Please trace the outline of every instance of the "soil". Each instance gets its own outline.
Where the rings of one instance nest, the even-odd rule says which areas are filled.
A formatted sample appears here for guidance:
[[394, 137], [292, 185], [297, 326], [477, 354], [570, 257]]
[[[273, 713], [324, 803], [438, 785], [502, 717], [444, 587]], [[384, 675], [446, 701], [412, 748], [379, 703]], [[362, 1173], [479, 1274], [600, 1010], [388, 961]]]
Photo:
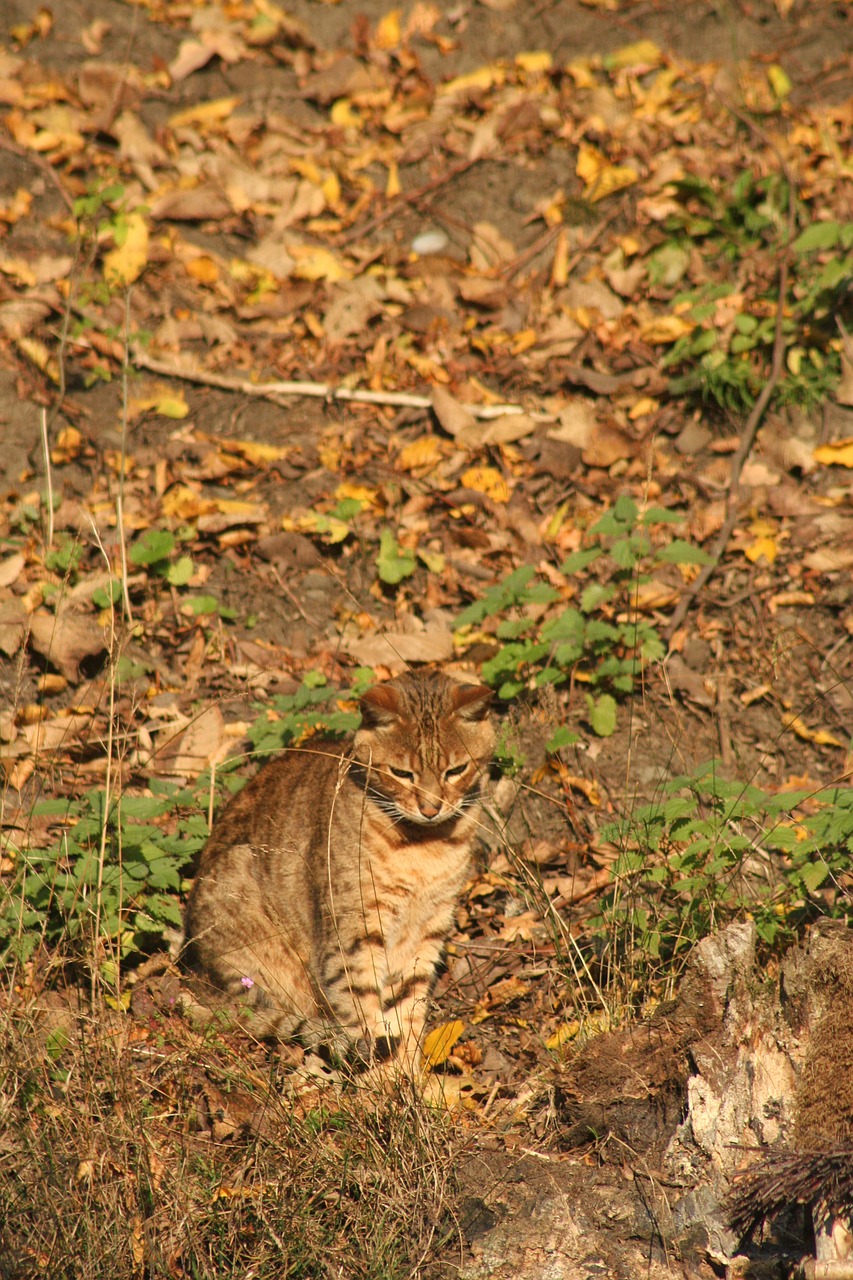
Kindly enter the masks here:
[[[462, 1225], [464, 1280], [495, 1275], [544, 1279], [718, 1274], [737, 1241], [713, 1239], [705, 1203], [688, 1213], [685, 1181], [675, 1193], [661, 1167], [684, 1120], [690, 1083], [706, 1078], [696, 1064], [722, 1040], [741, 963], [730, 960], [723, 992], [708, 994], [694, 970], [677, 1001], [631, 1032], [611, 1031], [594, 1039], [553, 1085], [551, 1110], [521, 1127], [485, 1128], [461, 1177], [469, 1193]], [[719, 756], [730, 776], [775, 786], [791, 776], [826, 784], [845, 767], [831, 747], [784, 730], [794, 712], [846, 742], [853, 729], [849, 569], [827, 579], [808, 609], [791, 600], [802, 582], [797, 561], [817, 547], [849, 549], [847, 526], [832, 516], [846, 494], [845, 482], [827, 468], [776, 490], [756, 485], [745, 496], [744, 519], [768, 509], [787, 521], [788, 545], [775, 565], [728, 559], [695, 603], [680, 652], [662, 675], [653, 675], [612, 736], [586, 744], [572, 768], [599, 792], [604, 811], [622, 812], [657, 793], [666, 780]], [[423, 412], [403, 409], [396, 417], [299, 398], [284, 405], [176, 381], [187, 398], [190, 424], [211, 436], [290, 446], [288, 457], [251, 495], [268, 504], [268, 523], [257, 546], [212, 549], [208, 587], [221, 601], [257, 618], [253, 628], [228, 643], [235, 670], [252, 646], [272, 646], [300, 663], [319, 652], [343, 653], [351, 618], [367, 611], [378, 629], [404, 614], [400, 596], [375, 590], [375, 572], [358, 549], [336, 549], [294, 531], [280, 532], [281, 520], [340, 483], [326, 468], [317, 444], [337, 435], [349, 460], [350, 480], [375, 488], [396, 482], [387, 447], [391, 430], [414, 439], [423, 431]], [[716, 63], [734, 80], [743, 59], [782, 64], [793, 84], [792, 103], [849, 103], [853, 94], [850, 4], [828, 0], [633, 3], [583, 4], [575, 0], [462, 2], [446, 6], [436, 30], [450, 43], [420, 48], [424, 74], [438, 81], [529, 50], [549, 49], [558, 60], [610, 53], [633, 41], [651, 40], [682, 58]], [[374, 251], [405, 254], [414, 237], [437, 224], [466, 244], [473, 224], [487, 219], [523, 253], [537, 238], [530, 210], [559, 185], [572, 201], [582, 192], [564, 147], [494, 158], [446, 182], [434, 200], [402, 208], [370, 233]], [[51, 33], [27, 50], [41, 66], [72, 79], [89, 59], [80, 32], [105, 22], [98, 59], [154, 73], [173, 58], [186, 30], [157, 18], [157, 10], [108, 0], [73, 0], [54, 7]], [[271, 59], [264, 65], [216, 60], [173, 86], [142, 92], [137, 107], [150, 131], [183, 107], [235, 94], [311, 129], [322, 109], [305, 95], [292, 61]], [[0, 488], [20, 499], [42, 473], [39, 408], [50, 396], [44, 384], [10, 347], [0, 347]], [[510, 945], [471, 942], [462, 925], [437, 995], [436, 1021], [466, 1016], [501, 976], [528, 984], [547, 984], [548, 943], [524, 944], [522, 963]], [[77, 426], [88, 448], [61, 468], [62, 499], [82, 498], [121, 442], [121, 381], [85, 386], [84, 365], [71, 359], [68, 399], [51, 431]], [[0, 167], [0, 207], [22, 187], [33, 193], [32, 215], [7, 229], [3, 258], [33, 259], [68, 251], [60, 220], [67, 211], [46, 162], [6, 147]], [[579, 459], [554, 459], [541, 433], [519, 446], [530, 467], [508, 511], [485, 507], [507, 538], [566, 499], [588, 510], [601, 494], [602, 471], [591, 481]], [[518, 1098], [547, 1060], [523, 999], [474, 1030], [486, 1086]], [[499, 797], [517, 843], [547, 840], [554, 826], [580, 850], [588, 847], [601, 818], [578, 794], [571, 813], [517, 796], [506, 781]], [[331, 4], [294, 0], [288, 7], [321, 49], [352, 50], [364, 18], [373, 27], [389, 8], [386, 0]], [[191, 469], [197, 459], [190, 433], [163, 418], [142, 417], [131, 430], [135, 467], [153, 472], [164, 457]], [[717, 447], [739, 428], [709, 411], [697, 447], [681, 453], [683, 468], [662, 480], [663, 493], [704, 506], [693, 479], [721, 458]], [[216, 701], [226, 721], [250, 720], [252, 693], [218, 667], [196, 671], [185, 709]], [[186, 225], [186, 238], [225, 257], [243, 255], [254, 234], [250, 218]], [[544, 761], [544, 743], [552, 730], [547, 708], [522, 706], [508, 714], [529, 775]], [[262, 379], [292, 375], [285, 353], [253, 334], [232, 371]], [[457, 579], [468, 598], [498, 576], [488, 556], [479, 561], [474, 528], [459, 533]], [[0, 697], [35, 703], [38, 670], [18, 671], [0, 665]], [[335, 349], [305, 377], [342, 380], [363, 352]], [[853, 436], [853, 411], [829, 404], [816, 430], [824, 439]], [[192, 635], [160, 651], [178, 686]], [[33, 21], [31, 0], [5, 0], [4, 28]], [[407, 187], [428, 183], [433, 175], [428, 151], [407, 170]], [[687, 409], [665, 426], [672, 441], [696, 419]], [[503, 921], [524, 914], [524, 901], [499, 901]], [[410, 607], [428, 587], [419, 568], [405, 602]], [[483, 856], [494, 872], [501, 846], [496, 837]], [[507, 399], [537, 387], [498, 387]], [[623, 206], [618, 221], [630, 230], [630, 206]]]

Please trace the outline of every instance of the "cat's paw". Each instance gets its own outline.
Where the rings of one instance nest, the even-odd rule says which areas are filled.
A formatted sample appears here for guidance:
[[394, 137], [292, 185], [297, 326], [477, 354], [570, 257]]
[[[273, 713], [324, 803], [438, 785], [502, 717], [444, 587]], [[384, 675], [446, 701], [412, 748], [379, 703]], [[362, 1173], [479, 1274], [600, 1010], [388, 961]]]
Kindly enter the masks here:
[[377, 1037], [360, 1036], [352, 1046], [352, 1057], [354, 1061], [368, 1068], [376, 1063], [385, 1063], [394, 1059], [397, 1053], [397, 1042], [394, 1037], [382, 1035]]

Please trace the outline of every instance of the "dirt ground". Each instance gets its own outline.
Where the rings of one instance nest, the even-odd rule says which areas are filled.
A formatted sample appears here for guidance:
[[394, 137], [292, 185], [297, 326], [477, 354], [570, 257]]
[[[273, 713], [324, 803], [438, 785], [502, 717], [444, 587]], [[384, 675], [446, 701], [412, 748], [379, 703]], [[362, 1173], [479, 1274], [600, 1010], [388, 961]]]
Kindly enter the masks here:
[[[394, 452], [436, 428], [428, 409], [353, 406], [297, 396], [277, 403], [210, 385], [217, 375], [261, 381], [295, 378], [341, 384], [378, 357], [371, 309], [336, 342], [317, 340], [310, 368], [282, 318], [298, 314], [328, 333], [330, 297], [323, 282], [292, 281], [266, 319], [235, 313], [228, 299], [201, 309], [193, 286], [168, 273], [170, 220], [164, 214], [149, 276], [129, 296], [130, 318], [164, 339], [154, 355], [203, 354], [210, 379], [164, 381], [185, 396], [189, 414], [180, 423], [148, 413], [132, 421], [129, 442], [139, 489], [130, 493], [136, 529], [145, 527], [148, 494], [166, 477], [194, 482], [203, 495], [231, 495], [230, 483], [210, 469], [206, 438], [287, 446], [287, 456], [245, 488], [265, 514], [248, 537], [204, 542], [205, 588], [253, 624], [224, 632], [219, 659], [198, 655], [196, 628], [177, 613], [151, 624], [143, 646], [182, 713], [216, 703], [226, 724], [251, 721], [256, 692], [243, 673], [267, 653], [275, 676], [266, 693], [286, 690], [317, 663], [344, 684], [366, 632], [446, 627], [454, 612], [526, 557], [531, 532], [562, 507], [593, 514], [629, 485], [648, 484], [656, 501], [683, 509], [696, 531], [719, 498], [743, 421], [671, 399], [654, 426], [667, 461], [650, 449], [617, 466], [586, 461], [575, 446], [556, 447], [541, 428], [515, 444], [518, 473], [507, 505], [476, 495], [466, 524], [435, 510], [426, 472], [402, 483]], [[517, 842], [570, 840], [574, 862], [564, 869], [593, 877], [603, 864], [590, 855], [603, 820], [657, 794], [667, 779], [717, 757], [728, 776], [775, 789], [791, 778], [824, 785], [847, 772], [853, 725], [850, 483], [842, 468], [785, 465], [779, 440], [817, 443], [853, 437], [853, 409], [829, 401], [805, 422], [793, 415], [774, 417], [754, 449], [730, 553], [688, 613], [677, 651], [649, 676], [610, 737], [586, 736], [572, 757], [572, 771], [598, 792], [599, 806], [578, 790], [568, 811], [554, 777], [541, 784], [548, 801], [518, 800], [508, 779], [497, 785]], [[853, 95], [853, 10], [848, 0], [734, 0], [716, 3], [461, 0], [442, 9], [411, 75], [438, 82], [529, 51], [548, 50], [557, 63], [606, 56], [634, 42], [652, 41], [670, 57], [717, 65], [720, 92], [737, 83], [741, 66], [782, 66], [791, 82], [790, 108], [848, 107]], [[246, 114], [282, 117], [304, 138], [325, 123], [331, 101], [347, 97], [347, 82], [311, 88], [318, 52], [357, 54], [389, 10], [385, 0], [332, 4], [295, 0], [287, 7], [301, 33], [257, 58], [216, 58], [169, 84], [158, 74], [174, 60], [199, 5], [74, 0], [53, 6], [50, 29], [15, 52], [27, 64], [0, 84], [36, 84], [46, 72], [105, 109], [99, 140], [118, 155], [114, 123], [124, 89], [109, 77], [101, 89], [93, 66], [133, 66], [127, 97], [157, 147], [176, 112], [236, 96]], [[698, 1244], [680, 1273], [626, 1186], [630, 1152], [608, 1169], [596, 1158], [559, 1155], [561, 1112], [544, 1109], [525, 1127], [482, 1133], [464, 1177], [471, 1189], [463, 1276], [572, 1277], [722, 1273], [712, 1251]], [[365, 260], [404, 264], [418, 235], [441, 229], [443, 254], [465, 256], [475, 224], [490, 223], [523, 263], [528, 298], [548, 277], [536, 208], [562, 189], [571, 227], [596, 228], [565, 135], [526, 133], [523, 117], [507, 132], [510, 143], [435, 185], [437, 148], [428, 138], [406, 158], [404, 188], [425, 193], [366, 223], [359, 244]], [[484, 892], [463, 921], [437, 994], [436, 1020], [468, 1018], [496, 981], [539, 987], [538, 1000], [510, 1000], [474, 1030], [483, 1085], [520, 1098], [548, 1059], [537, 1023], [552, 952], [540, 935], [486, 929], [482, 922], [523, 916], [528, 904]], [[69, 346], [64, 403], [50, 423], [52, 445], [70, 427], [83, 439], [54, 470], [72, 529], [94, 491], [108, 489], [122, 445], [121, 304], [114, 299], [103, 307], [103, 356], [112, 361], [113, 378], [90, 383], [92, 348]], [[342, 482], [391, 495], [386, 510], [418, 517], [424, 546], [433, 535], [448, 564], [440, 591], [422, 563], [399, 593], [377, 585], [372, 553], [356, 540], [337, 545], [286, 525]], [[40, 408], [56, 405], [58, 391], [5, 328], [0, 350], [0, 485], [8, 512], [43, 482]], [[39, 263], [68, 253], [66, 200], [46, 159], [0, 133], [0, 208], [22, 188], [33, 196], [28, 216], [5, 224], [2, 260]], [[577, 356], [560, 352], [534, 369], [486, 357], [454, 368], [534, 412], [576, 379]], [[261, 199], [224, 215], [179, 221], [182, 244], [221, 261], [241, 258], [263, 241], [276, 212]], [[459, 329], [452, 293], [437, 285], [428, 302], [400, 303], [395, 324], [441, 364], [442, 335]], [[569, 703], [506, 709], [527, 781], [543, 763], [554, 714], [580, 719], [581, 692]], [[36, 704], [41, 667], [0, 663], [0, 702]], [[751, 523], [765, 519], [783, 532], [772, 564], [741, 555]], [[531, 1221], [558, 1237], [570, 1221], [576, 1251], [518, 1245]], [[0, 35], [37, 20], [35, 0], [4, 0]], [[630, 235], [634, 210], [627, 197], [601, 235]], [[38, 336], [57, 343], [63, 320], [52, 296]], [[502, 324], [523, 331], [524, 309], [511, 297], [500, 302]], [[91, 175], [72, 158], [66, 189], [82, 194]], [[51, 705], [68, 710], [81, 700], [81, 685], [73, 680]], [[511, 1201], [517, 1253], [500, 1225]], [[602, 405], [610, 395], [575, 380], [573, 387]], [[15, 299], [9, 274], [0, 277], [0, 303]], [[669, 1129], [681, 1098], [655, 1115]], [[153, 371], [140, 369], [130, 387], [147, 386]], [[116, 553], [114, 529], [103, 532], [107, 555]], [[584, 1252], [585, 1230], [606, 1253]], [[823, 551], [829, 568], [802, 566]], [[497, 837], [483, 858], [499, 858]], [[810, 732], [789, 730], [795, 715]], [[631, 353], [612, 378], [631, 370]], [[14, 110], [18, 91], [1, 97]]]

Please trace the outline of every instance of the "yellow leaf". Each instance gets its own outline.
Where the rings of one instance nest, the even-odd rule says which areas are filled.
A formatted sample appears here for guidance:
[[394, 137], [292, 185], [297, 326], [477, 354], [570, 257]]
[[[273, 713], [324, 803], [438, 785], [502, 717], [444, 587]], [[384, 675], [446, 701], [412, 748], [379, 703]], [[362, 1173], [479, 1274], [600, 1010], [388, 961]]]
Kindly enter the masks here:
[[606, 56], [603, 60], [608, 71], [641, 65], [646, 66], [657, 66], [663, 62], [663, 56], [659, 47], [652, 40], [645, 39], [629, 44]]
[[26, 287], [36, 286], [37, 278], [30, 265], [25, 259], [3, 257], [0, 261], [0, 272], [15, 279]]
[[576, 166], [576, 173], [586, 184], [584, 196], [587, 200], [594, 203], [636, 182], [639, 176], [636, 170], [630, 166], [614, 166], [601, 151], [587, 143], [581, 143]]
[[190, 520], [197, 519], [200, 515], [213, 513], [216, 509], [216, 504], [213, 500], [204, 499], [195, 491], [184, 485], [179, 485], [169, 490], [162, 499], [162, 509], [164, 514], [183, 520]]
[[389, 166], [385, 192], [386, 198], [390, 199], [400, 195], [401, 187], [399, 176], [398, 166], [396, 161], [392, 161]]
[[569, 246], [568, 235], [566, 229], [561, 229], [557, 237], [551, 271], [551, 282], [554, 287], [563, 287], [567, 283], [569, 266]]
[[415, 471], [419, 469], [431, 469], [438, 465], [445, 453], [445, 446], [443, 441], [435, 435], [425, 435], [404, 446], [397, 458], [396, 464], [397, 468], [406, 471]]
[[669, 584], [653, 579], [639, 583], [631, 598], [632, 607], [640, 611], [651, 611], [668, 607], [676, 602], [680, 596], [678, 590]]
[[289, 452], [289, 446], [280, 446], [259, 442], [230, 439], [222, 439], [217, 442], [220, 447], [229, 453], [241, 455], [248, 463], [257, 466], [263, 466], [274, 461], [287, 457]]
[[439, 86], [437, 90], [439, 95], [447, 95], [478, 90], [485, 90], [504, 84], [506, 77], [506, 72], [504, 68], [497, 64], [483, 66], [471, 72], [459, 76]]
[[826, 730], [812, 730], [797, 715], [790, 718], [784, 718], [785, 727], [793, 729], [796, 735], [801, 738], [819, 745], [826, 745], [843, 748], [845, 744]]
[[328, 206], [332, 207], [337, 205], [340, 201], [341, 197], [341, 188], [340, 181], [336, 173], [332, 172], [323, 178], [321, 185], [322, 192]]
[[773, 92], [778, 101], [782, 101], [790, 95], [792, 88], [792, 82], [782, 67], [777, 64], [771, 64], [767, 70], [767, 77]]
[[202, 285], [212, 285], [219, 279], [219, 269], [216, 261], [205, 254], [186, 263], [185, 269], [188, 275]]
[[422, 1057], [425, 1064], [430, 1068], [440, 1065], [446, 1061], [455, 1045], [463, 1033], [465, 1025], [459, 1019], [439, 1025], [426, 1035], [422, 1044]]
[[640, 334], [642, 340], [654, 345], [673, 343], [693, 330], [694, 324], [680, 316], [670, 314], [657, 317], [647, 322], [641, 327]]
[[515, 56], [515, 64], [521, 70], [529, 74], [541, 73], [549, 71], [554, 63], [551, 53], [543, 50], [539, 51], [522, 52]]
[[185, 418], [189, 412], [189, 408], [181, 392], [174, 392], [169, 389], [163, 388], [155, 391], [146, 396], [131, 397], [128, 402], [128, 418], [132, 420], [148, 412], [154, 412], [173, 420], [179, 420]]
[[325, 280], [333, 282], [343, 279], [348, 279], [352, 276], [342, 261], [331, 251], [322, 246], [302, 245], [290, 245], [289, 249], [295, 260], [293, 274], [296, 278], [312, 281]]
[[38, 339], [22, 336], [14, 340], [16, 346], [36, 367], [58, 385], [60, 381], [60, 371], [58, 362], [44, 343]]
[[282, 517], [281, 528], [286, 531], [296, 531], [319, 536], [325, 542], [333, 545], [343, 542], [351, 533], [349, 526], [343, 521], [332, 516], [316, 512], [308, 512], [296, 518]]
[[194, 105], [172, 115], [168, 122], [171, 128], [176, 128], [195, 125], [202, 126], [220, 122], [228, 118], [241, 101], [240, 97], [235, 96], [212, 100]]
[[819, 463], [830, 465], [841, 465], [849, 468], [853, 467], [853, 439], [847, 438], [820, 446], [813, 451], [813, 458]]
[[350, 499], [360, 502], [364, 506], [376, 506], [377, 488], [348, 482], [344, 482], [335, 489], [335, 497], [338, 501]]
[[378, 22], [375, 33], [374, 44], [377, 49], [386, 50], [397, 48], [401, 42], [401, 9], [393, 9], [384, 15]]
[[485, 494], [495, 502], [503, 504], [508, 502], [510, 497], [510, 491], [506, 481], [503, 476], [496, 468], [481, 466], [475, 466], [465, 471], [461, 478], [462, 486]]
[[573, 1020], [569, 1023], [563, 1023], [557, 1029], [545, 1042], [545, 1047], [550, 1050], [554, 1050], [559, 1048], [564, 1044], [576, 1037], [580, 1029], [580, 1022], [577, 1020]]
[[353, 108], [349, 99], [341, 98], [333, 103], [330, 113], [331, 122], [335, 125], [342, 128], [360, 128], [362, 124], [362, 118]]
[[650, 397], [642, 397], [634, 404], [628, 414], [629, 420], [634, 420], [651, 414], [657, 411], [659, 407], [659, 401]]
[[123, 242], [104, 256], [103, 269], [104, 279], [111, 284], [130, 284], [137, 280], [147, 264], [149, 236], [148, 225], [142, 213], [134, 212], [127, 216], [125, 236]]
[[751, 562], [755, 563], [764, 558], [768, 564], [772, 564], [776, 557], [778, 552], [775, 540], [767, 536], [760, 536], [754, 542], [745, 548], [744, 553]]
[[222, 498], [214, 500], [215, 509], [221, 514], [238, 517], [249, 517], [259, 522], [267, 512], [263, 504], [237, 499], [226, 499]]

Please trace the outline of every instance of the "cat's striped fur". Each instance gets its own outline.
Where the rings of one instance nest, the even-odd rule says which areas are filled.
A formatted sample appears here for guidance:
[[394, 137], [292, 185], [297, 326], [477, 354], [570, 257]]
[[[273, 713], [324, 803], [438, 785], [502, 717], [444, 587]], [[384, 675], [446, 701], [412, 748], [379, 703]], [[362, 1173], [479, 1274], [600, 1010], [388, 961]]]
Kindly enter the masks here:
[[494, 750], [494, 732], [488, 717], [489, 691], [485, 686], [459, 683], [440, 673], [410, 673], [370, 689], [362, 699], [362, 726], [348, 743], [311, 742], [272, 761], [231, 801], [214, 825], [187, 908], [190, 963], [218, 990], [237, 997], [253, 1011], [250, 1026], [259, 1034], [334, 1045], [341, 1052], [357, 1046], [363, 1056], [398, 1054], [407, 1065], [415, 1064], [429, 996], [459, 894], [467, 878], [479, 812], [481, 778]]

